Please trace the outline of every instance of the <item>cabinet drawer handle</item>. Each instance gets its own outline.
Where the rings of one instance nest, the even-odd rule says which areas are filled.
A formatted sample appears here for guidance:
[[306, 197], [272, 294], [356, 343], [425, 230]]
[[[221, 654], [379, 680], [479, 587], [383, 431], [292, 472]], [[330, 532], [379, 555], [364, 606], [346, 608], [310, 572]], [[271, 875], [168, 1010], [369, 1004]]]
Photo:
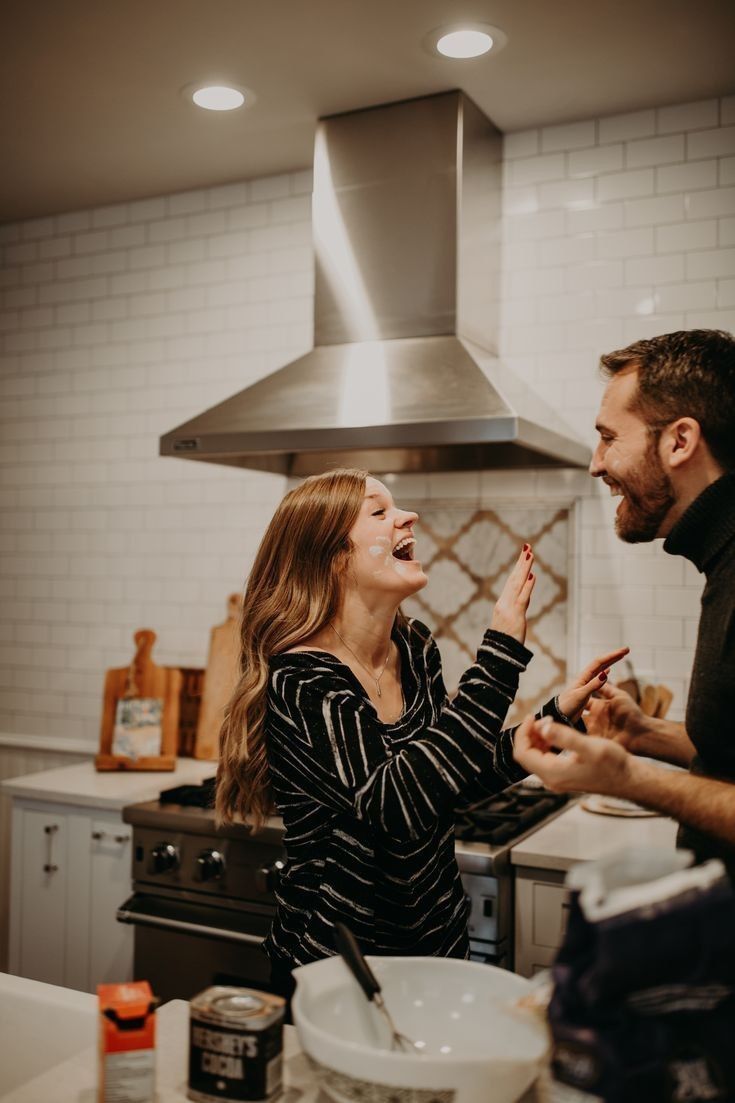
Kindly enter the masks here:
[[120, 844], [126, 843], [130, 839], [130, 835], [114, 835], [114, 841]]
[[106, 833], [99, 831], [93, 831], [91, 837], [94, 841], [99, 841], [103, 839]]
[[53, 839], [55, 834], [59, 829], [58, 824], [44, 825], [44, 832], [46, 835], [46, 851], [47, 849], [46, 861], [43, 866], [44, 873], [49, 874], [57, 872], [59, 867], [53, 861]]

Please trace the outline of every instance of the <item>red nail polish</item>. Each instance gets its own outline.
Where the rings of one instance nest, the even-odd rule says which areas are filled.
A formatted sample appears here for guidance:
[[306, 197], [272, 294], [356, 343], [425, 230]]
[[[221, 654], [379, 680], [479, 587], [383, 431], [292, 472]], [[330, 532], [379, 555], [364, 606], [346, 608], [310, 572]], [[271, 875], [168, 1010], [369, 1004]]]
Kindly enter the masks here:
[[523, 550], [527, 552], [528, 551], [530, 546], [528, 544], [524, 544], [523, 546]]
[[532, 559], [531, 558], [531, 554], [532, 553], [528, 552], [526, 554], [526, 560]]
[[599, 680], [604, 683], [607, 679], [607, 674], [604, 672], [599, 675]]
[[533, 573], [529, 573], [529, 577], [528, 575], [529, 580], [533, 580], [535, 576], [534, 575]]

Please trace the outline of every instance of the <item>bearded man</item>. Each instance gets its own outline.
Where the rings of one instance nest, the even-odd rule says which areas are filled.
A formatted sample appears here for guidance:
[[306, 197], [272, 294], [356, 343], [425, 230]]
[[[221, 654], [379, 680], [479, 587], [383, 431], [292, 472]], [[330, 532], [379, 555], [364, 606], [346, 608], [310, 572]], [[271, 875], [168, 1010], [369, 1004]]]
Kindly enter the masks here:
[[[627, 694], [614, 687], [604, 688], [588, 714], [587, 737], [563, 725], [527, 718], [515, 734], [515, 758], [553, 790], [595, 792], [629, 799], [680, 820], [679, 844], [693, 850], [698, 860], [718, 856], [735, 870], [735, 339], [726, 332], [692, 329], [641, 341], [601, 358], [601, 367], [609, 379], [596, 423], [599, 441], [590, 466], [590, 475], [602, 479], [620, 499], [614, 523], [618, 537], [632, 544], [665, 537], [664, 551], [689, 559], [705, 577], [701, 616], [684, 724], [646, 717]], [[689, 773], [667, 770], [637, 756], [668, 761], [688, 768]]]

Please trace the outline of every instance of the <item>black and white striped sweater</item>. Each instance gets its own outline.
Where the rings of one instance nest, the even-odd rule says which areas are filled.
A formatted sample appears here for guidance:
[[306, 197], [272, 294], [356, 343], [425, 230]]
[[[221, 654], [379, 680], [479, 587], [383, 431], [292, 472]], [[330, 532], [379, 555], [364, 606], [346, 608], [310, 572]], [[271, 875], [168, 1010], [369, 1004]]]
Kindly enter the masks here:
[[267, 755], [275, 801], [284, 822], [287, 862], [277, 893], [277, 914], [265, 948], [275, 966], [290, 967], [334, 954], [333, 921], [344, 921], [369, 953], [467, 957], [466, 904], [454, 852], [454, 806], [500, 790], [526, 775], [512, 758], [512, 732], [500, 730], [531, 653], [507, 634], [486, 631], [475, 662], [463, 675], [455, 698], [449, 703], [443, 681], [439, 650], [427, 627], [415, 620], [394, 630], [393, 637], [399, 649], [405, 710], [395, 724], [383, 725], [360, 683], [346, 665], [327, 652], [307, 651], [282, 654], [271, 659], [266, 730]]

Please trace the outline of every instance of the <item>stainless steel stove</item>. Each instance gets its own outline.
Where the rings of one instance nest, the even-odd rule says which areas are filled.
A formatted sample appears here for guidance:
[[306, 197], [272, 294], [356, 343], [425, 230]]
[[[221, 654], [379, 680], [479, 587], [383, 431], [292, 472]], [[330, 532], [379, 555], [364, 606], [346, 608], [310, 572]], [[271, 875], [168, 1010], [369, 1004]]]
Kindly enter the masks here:
[[513, 968], [514, 884], [510, 855], [511, 847], [564, 809], [569, 797], [545, 790], [536, 779], [530, 778], [486, 799], [457, 811], [455, 853], [470, 907], [468, 924], [471, 959], [506, 968]]
[[[133, 893], [117, 911], [119, 921], [135, 924], [135, 977], [149, 980], [159, 999], [188, 998], [215, 982], [268, 988], [269, 966], [261, 947], [275, 912], [274, 890], [284, 858], [282, 821], [274, 816], [254, 838], [244, 825], [231, 825], [218, 831], [214, 826], [214, 778], [198, 786], [182, 786], [163, 792], [159, 800], [126, 807], [122, 818], [133, 826]], [[456, 855], [470, 906], [469, 926], [472, 958], [476, 960], [512, 968], [513, 884], [509, 855], [512, 845], [562, 809], [567, 798], [523, 783], [458, 812]]]

